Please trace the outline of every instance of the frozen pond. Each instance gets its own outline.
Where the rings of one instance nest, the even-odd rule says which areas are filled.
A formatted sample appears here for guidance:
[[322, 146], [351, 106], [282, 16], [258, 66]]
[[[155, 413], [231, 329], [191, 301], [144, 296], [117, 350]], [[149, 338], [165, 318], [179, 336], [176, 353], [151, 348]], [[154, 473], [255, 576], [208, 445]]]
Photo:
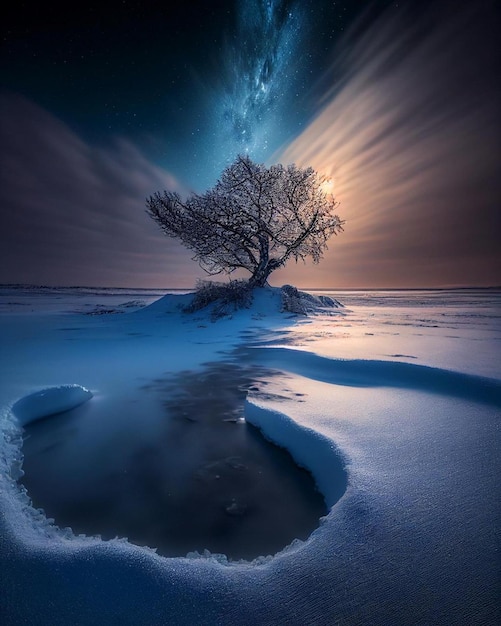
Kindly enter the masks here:
[[[35, 506], [41, 508], [61, 526], [70, 526], [75, 533], [98, 534], [105, 538], [126, 537], [133, 543], [157, 548], [160, 555], [183, 556], [192, 551], [222, 553], [233, 559], [251, 559], [264, 554], [275, 554], [296, 539], [306, 540], [328, 510], [309, 473], [297, 466], [286, 451], [266, 441], [261, 433], [243, 420], [243, 404], [249, 390], [257, 397], [270, 380], [279, 376], [277, 371], [254, 367], [243, 367], [231, 362], [214, 362], [198, 370], [169, 375], [141, 385], [141, 391], [125, 415], [123, 408], [99, 417], [108, 422], [105, 434], [91, 414], [95, 409], [92, 402], [65, 413], [27, 425], [24, 437], [23, 482]], [[345, 491], [347, 477], [339, 461], [339, 497]], [[144, 413], [148, 411], [148, 431], [145, 437]]]

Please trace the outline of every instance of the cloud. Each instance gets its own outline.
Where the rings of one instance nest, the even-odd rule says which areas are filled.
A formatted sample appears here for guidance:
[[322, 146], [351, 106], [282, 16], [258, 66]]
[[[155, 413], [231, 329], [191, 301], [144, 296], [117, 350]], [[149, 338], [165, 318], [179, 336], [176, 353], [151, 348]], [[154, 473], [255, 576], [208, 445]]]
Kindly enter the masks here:
[[346, 220], [346, 232], [334, 240], [322, 265], [312, 273], [309, 269], [293, 268], [282, 271], [282, 279], [311, 285], [368, 286], [394, 286], [498, 284], [501, 271], [499, 236], [501, 225], [499, 203], [501, 187], [498, 173], [500, 150], [498, 63], [495, 22], [487, 4], [465, 3], [464, 7], [446, 10], [448, 5], [440, 2], [411, 22], [392, 8], [361, 35], [350, 32], [338, 48], [317, 116], [293, 142], [275, 155], [273, 160], [310, 165], [332, 177], [340, 216]]
[[19, 96], [10, 94], [0, 96], [2, 162], [0, 187], [1, 201], [0, 224], [1, 248], [0, 281], [66, 285], [151, 286], [185, 286], [193, 283], [196, 267], [189, 259], [189, 254], [176, 242], [163, 236], [144, 211], [146, 197], [159, 190], [167, 189], [183, 191], [173, 176], [150, 162], [128, 141], [118, 138], [106, 146], [93, 145], [85, 141], [61, 121], [33, 103]]

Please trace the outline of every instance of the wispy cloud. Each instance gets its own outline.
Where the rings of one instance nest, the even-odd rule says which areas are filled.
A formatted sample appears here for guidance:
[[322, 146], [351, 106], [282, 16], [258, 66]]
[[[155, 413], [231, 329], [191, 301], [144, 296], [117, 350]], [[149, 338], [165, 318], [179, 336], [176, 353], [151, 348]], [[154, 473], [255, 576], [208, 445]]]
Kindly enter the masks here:
[[5, 95], [0, 98], [1, 132], [1, 204], [0, 221], [1, 245], [0, 281], [5, 282], [32, 282], [48, 284], [69, 284], [171, 286], [184, 286], [193, 282], [194, 265], [188, 264], [189, 254], [174, 241], [163, 236], [144, 212], [145, 198], [158, 190], [167, 189], [182, 191], [178, 182], [168, 173], [150, 162], [127, 140], [116, 138], [111, 145], [99, 146], [86, 142], [62, 122], [30, 101], [15, 95]]
[[356, 286], [401, 286], [498, 283], [501, 272], [499, 237], [501, 230], [499, 164], [500, 160], [499, 107], [501, 101], [497, 78], [498, 58], [495, 21], [487, 3], [464, 3], [450, 12], [440, 3], [411, 23], [392, 9], [360, 36], [349, 33], [338, 49], [317, 116], [297, 139], [274, 156], [273, 160], [311, 165], [333, 178], [335, 195], [341, 202], [338, 213], [347, 220], [345, 233], [333, 242], [324, 262], [313, 275], [309, 269], [283, 270], [282, 278], [305, 284]]

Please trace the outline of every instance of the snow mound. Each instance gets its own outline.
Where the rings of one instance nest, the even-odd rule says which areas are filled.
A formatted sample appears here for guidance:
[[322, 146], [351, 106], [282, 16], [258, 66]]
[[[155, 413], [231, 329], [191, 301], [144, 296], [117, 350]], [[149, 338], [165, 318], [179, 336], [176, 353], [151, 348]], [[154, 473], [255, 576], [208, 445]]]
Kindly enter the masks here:
[[160, 317], [166, 314], [173, 315], [179, 315], [191, 302], [194, 296], [193, 292], [188, 293], [178, 294], [167, 294], [143, 308], [133, 312], [137, 319], [146, 315], [148, 316], [152, 314]]
[[94, 396], [92, 392], [82, 386], [73, 384], [47, 388], [30, 394], [22, 398], [15, 403], [12, 408], [12, 412], [16, 417], [22, 426], [55, 414], [70, 410], [82, 404]]
[[213, 322], [226, 318], [244, 314], [246, 310], [253, 315], [264, 316], [281, 316], [285, 313], [299, 315], [307, 315], [316, 313], [329, 314], [335, 309], [341, 309], [345, 306], [336, 299], [323, 295], [318, 296], [299, 290], [295, 286], [287, 285], [280, 287], [257, 287], [250, 289], [245, 281], [232, 281], [225, 283], [202, 281], [195, 292], [184, 294], [168, 294], [143, 309], [142, 312], [160, 314], [169, 314], [182, 312], [186, 314], [206, 314], [208, 319]]

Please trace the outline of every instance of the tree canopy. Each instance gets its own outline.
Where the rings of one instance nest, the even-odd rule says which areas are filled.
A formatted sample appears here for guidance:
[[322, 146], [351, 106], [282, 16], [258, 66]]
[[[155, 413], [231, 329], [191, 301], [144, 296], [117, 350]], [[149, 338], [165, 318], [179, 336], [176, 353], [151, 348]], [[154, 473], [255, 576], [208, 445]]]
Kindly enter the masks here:
[[238, 269], [246, 269], [251, 275], [249, 282], [251, 286], [264, 286], [271, 273], [292, 258], [296, 261], [310, 257], [317, 264], [327, 247], [329, 237], [341, 231], [343, 222], [334, 212], [338, 204], [324, 189], [325, 178], [311, 168], [300, 168], [293, 164], [286, 166], [279, 164], [268, 167], [255, 163], [247, 156], [238, 156], [234, 163], [227, 167], [214, 187], [202, 194], [193, 194], [183, 201], [178, 193], [167, 191], [156, 193], [147, 200], [147, 212], [168, 236], [179, 238], [186, 247], [195, 252], [194, 258], [208, 274], [230, 273]]

